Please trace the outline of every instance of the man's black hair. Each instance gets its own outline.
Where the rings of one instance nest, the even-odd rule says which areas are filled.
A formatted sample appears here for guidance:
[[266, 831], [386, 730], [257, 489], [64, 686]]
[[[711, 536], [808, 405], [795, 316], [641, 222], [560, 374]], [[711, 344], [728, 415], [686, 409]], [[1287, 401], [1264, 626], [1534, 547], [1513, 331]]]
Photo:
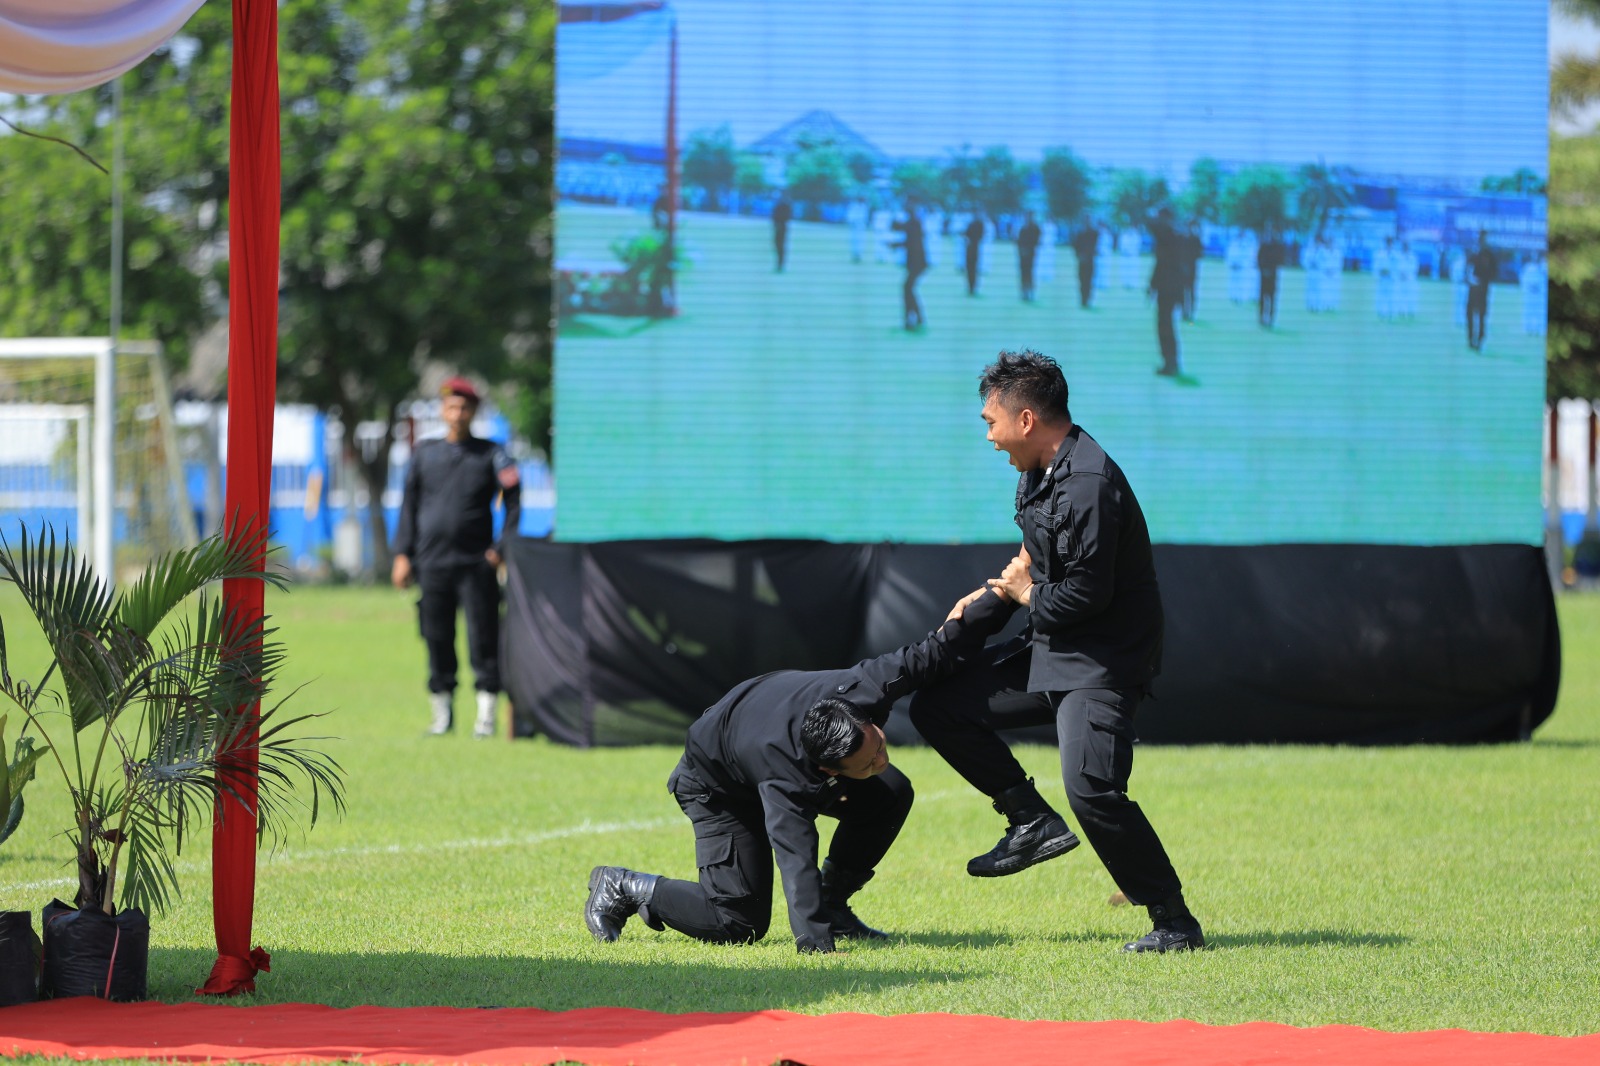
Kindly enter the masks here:
[[837, 697], [824, 697], [807, 710], [802, 724], [801, 735], [803, 749], [810, 760], [821, 767], [838, 770], [844, 760], [859, 750], [864, 742], [866, 727], [871, 723], [856, 705]]
[[979, 395], [986, 402], [993, 396], [1012, 412], [1027, 408], [1032, 409], [1044, 422], [1057, 423], [1072, 420], [1068, 404], [1068, 386], [1059, 364], [1054, 360], [1030, 348], [1019, 352], [1002, 350], [994, 363], [986, 366], [980, 376]]

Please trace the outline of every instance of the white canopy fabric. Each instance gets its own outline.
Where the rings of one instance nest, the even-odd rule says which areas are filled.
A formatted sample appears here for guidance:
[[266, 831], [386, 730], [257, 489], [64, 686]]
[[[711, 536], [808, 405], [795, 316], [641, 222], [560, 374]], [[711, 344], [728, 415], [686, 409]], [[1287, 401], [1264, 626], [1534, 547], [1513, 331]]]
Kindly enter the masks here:
[[0, 0], [0, 92], [23, 94], [54, 94], [80, 90], [110, 81], [143, 60], [177, 32], [205, 0]]

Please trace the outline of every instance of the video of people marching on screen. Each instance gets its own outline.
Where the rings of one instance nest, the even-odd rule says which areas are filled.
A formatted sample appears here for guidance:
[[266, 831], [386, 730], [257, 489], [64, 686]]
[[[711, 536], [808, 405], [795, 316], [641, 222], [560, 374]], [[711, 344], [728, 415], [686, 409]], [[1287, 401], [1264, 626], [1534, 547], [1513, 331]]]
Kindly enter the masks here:
[[1537, 543], [1540, 535], [1538, 450], [1544, 375], [1547, 109], [1544, 7], [1482, 0], [1281, 5], [1258, 2], [1023, 3], [647, 0], [562, 5], [557, 47], [557, 536], [575, 540], [675, 536], [994, 542], [1010, 540], [1009, 467], [984, 444], [975, 389], [977, 371], [1002, 348], [1037, 348], [1063, 363], [1076, 419], [1118, 458], [1142, 498], [1159, 542]]

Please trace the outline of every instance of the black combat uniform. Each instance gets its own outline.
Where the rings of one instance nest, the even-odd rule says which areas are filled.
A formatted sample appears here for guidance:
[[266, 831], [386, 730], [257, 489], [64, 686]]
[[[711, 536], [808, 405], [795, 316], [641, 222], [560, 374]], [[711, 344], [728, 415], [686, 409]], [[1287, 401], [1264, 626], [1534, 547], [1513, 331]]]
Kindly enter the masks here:
[[725, 943], [750, 942], [764, 937], [770, 921], [773, 855], [782, 875], [793, 935], [801, 951], [832, 951], [835, 936], [825, 915], [815, 820], [819, 814], [839, 819], [827, 857], [834, 866], [870, 874], [892, 844], [912, 806], [913, 792], [908, 778], [892, 766], [873, 778], [853, 779], [831, 775], [810, 762], [801, 744], [801, 726], [808, 709], [824, 696], [846, 699], [881, 727], [896, 699], [950, 674], [1005, 625], [1016, 605], [993, 594], [986, 594], [923, 641], [845, 669], [821, 671], [779, 671], [740, 683], [690, 727], [685, 753], [667, 784], [694, 825], [699, 883], [660, 877], [640, 917], [654, 928], [670, 927], [700, 940]]
[[448, 693], [455, 690], [458, 664], [455, 646], [457, 606], [465, 610], [470, 660], [478, 692], [501, 692], [498, 657], [500, 592], [495, 568], [484, 555], [494, 547], [492, 506], [497, 495], [504, 498], [505, 516], [503, 537], [514, 534], [520, 521], [521, 491], [516, 464], [499, 444], [470, 436], [463, 441], [429, 440], [417, 444], [408, 469], [393, 551], [409, 557], [421, 595], [418, 605], [420, 627], [429, 655], [429, 692]]
[[1066, 794], [1083, 831], [1127, 899], [1146, 906], [1178, 897], [1182, 887], [1162, 845], [1140, 808], [1126, 794], [1133, 756], [1135, 710], [1161, 665], [1163, 614], [1147, 526], [1139, 504], [1121, 470], [1090, 435], [1074, 425], [1047, 470], [1024, 473], [1018, 485], [1016, 518], [1032, 562], [1031, 633], [985, 650], [978, 663], [947, 682], [919, 693], [911, 703], [912, 720], [929, 743], [968, 781], [987, 796], [998, 796], [1028, 779], [997, 730], [1056, 722]]

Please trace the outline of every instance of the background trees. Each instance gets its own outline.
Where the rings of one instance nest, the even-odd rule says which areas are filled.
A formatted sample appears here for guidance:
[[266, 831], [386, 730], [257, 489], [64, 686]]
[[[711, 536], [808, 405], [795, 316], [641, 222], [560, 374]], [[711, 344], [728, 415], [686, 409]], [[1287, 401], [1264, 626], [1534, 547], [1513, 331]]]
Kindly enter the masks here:
[[[279, 396], [337, 412], [347, 424], [375, 419], [393, 431], [398, 404], [415, 395], [430, 364], [482, 375], [521, 433], [540, 445], [549, 439], [549, 220], [551, 200], [553, 6], [494, 0], [462, 5], [436, 0], [284, 0], [280, 8], [283, 175]], [[127, 75], [125, 93], [128, 187], [127, 319], [168, 342], [175, 353], [224, 311], [227, 207], [227, 102], [231, 61], [230, 14], [226, 5], [205, 5], [168, 46]], [[22, 154], [61, 177], [0, 198], [12, 221], [0, 244], [9, 265], [0, 329], [35, 332], [104, 332], [104, 310], [107, 179], [62, 147], [9, 137], [0, 182], [16, 177]], [[90, 146], [109, 159], [108, 90], [47, 99], [38, 109], [42, 129]], [[361, 472], [375, 500], [387, 480], [388, 449], [380, 447], [361, 459]], [[372, 543], [380, 565], [388, 558], [381, 512], [374, 508]], [[46, 235], [52, 269], [41, 269], [34, 251]]]

